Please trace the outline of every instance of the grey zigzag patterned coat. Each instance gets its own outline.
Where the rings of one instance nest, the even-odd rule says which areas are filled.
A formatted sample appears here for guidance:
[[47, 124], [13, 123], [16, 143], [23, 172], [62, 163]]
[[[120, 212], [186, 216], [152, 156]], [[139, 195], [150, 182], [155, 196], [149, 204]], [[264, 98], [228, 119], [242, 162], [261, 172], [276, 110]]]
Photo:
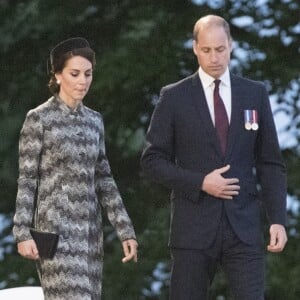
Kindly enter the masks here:
[[103, 256], [103, 245], [101, 211], [101, 205], [106, 211], [109, 219], [116, 231], [121, 241], [135, 237], [135, 233], [111, 173], [110, 167], [105, 154], [103, 121], [100, 114], [80, 104], [75, 113], [59, 99], [52, 97], [47, 102], [28, 112], [20, 134], [19, 155], [19, 173], [17, 198], [13, 232], [17, 242], [32, 239], [29, 230], [33, 214], [34, 197], [38, 182], [38, 198], [39, 202], [37, 224], [38, 229], [59, 233], [60, 237], [57, 252], [53, 260], [41, 259], [37, 264], [40, 277], [46, 300], [90, 300], [101, 299], [101, 280]]

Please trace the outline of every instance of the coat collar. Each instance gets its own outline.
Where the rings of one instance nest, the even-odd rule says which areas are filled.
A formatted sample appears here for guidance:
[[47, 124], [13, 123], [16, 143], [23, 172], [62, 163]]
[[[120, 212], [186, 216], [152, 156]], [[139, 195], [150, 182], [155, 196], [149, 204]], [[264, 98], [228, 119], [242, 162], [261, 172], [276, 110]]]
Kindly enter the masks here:
[[56, 107], [62, 111], [64, 115], [68, 116], [69, 115], [74, 116], [78, 116], [83, 114], [83, 108], [84, 106], [81, 101], [76, 108], [77, 109], [73, 109], [69, 107], [69, 106], [65, 104], [63, 100], [60, 99], [58, 95], [54, 96], [53, 96], [52, 100], [56, 106]]

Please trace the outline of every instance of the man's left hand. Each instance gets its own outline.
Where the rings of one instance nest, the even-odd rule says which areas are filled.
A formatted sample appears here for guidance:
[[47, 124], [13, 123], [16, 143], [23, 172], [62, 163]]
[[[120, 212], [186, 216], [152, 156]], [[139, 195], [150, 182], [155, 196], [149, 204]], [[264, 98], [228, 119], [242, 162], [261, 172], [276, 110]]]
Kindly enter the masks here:
[[268, 251], [273, 252], [279, 252], [283, 251], [284, 248], [286, 243], [287, 243], [287, 236], [286, 231], [284, 226], [279, 224], [272, 224], [269, 231], [270, 233], [270, 242], [268, 246], [267, 247]]

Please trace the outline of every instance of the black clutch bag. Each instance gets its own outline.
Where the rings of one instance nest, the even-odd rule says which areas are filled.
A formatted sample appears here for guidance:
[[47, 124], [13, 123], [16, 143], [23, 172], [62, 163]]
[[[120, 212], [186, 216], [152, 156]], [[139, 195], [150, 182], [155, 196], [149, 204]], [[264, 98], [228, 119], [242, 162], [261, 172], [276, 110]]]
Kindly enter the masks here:
[[46, 232], [37, 230], [31, 227], [30, 232], [32, 236], [32, 237], [35, 242], [36, 243], [40, 258], [52, 259], [56, 253], [59, 235], [54, 233]]

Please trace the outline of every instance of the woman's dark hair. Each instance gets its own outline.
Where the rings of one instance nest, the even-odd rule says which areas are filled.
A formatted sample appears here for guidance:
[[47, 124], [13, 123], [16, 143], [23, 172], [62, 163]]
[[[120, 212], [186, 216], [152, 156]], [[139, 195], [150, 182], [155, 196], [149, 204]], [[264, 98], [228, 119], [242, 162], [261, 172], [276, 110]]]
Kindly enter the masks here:
[[95, 53], [90, 47], [88, 43], [85, 39], [79, 38], [73, 38], [62, 42], [53, 49], [50, 54], [50, 79], [48, 85], [50, 92], [54, 95], [59, 93], [60, 87], [57, 83], [55, 76], [56, 73], [60, 73], [66, 65], [67, 61], [71, 58], [75, 56], [80, 56], [85, 58], [91, 62], [93, 70], [96, 64]]

